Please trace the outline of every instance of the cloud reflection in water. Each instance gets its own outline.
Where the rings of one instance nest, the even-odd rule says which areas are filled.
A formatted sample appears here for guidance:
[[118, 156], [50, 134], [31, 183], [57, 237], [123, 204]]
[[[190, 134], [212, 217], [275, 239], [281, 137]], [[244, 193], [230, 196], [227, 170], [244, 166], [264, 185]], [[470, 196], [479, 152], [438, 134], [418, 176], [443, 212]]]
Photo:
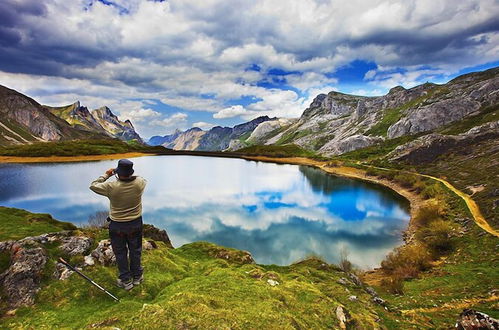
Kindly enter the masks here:
[[[329, 262], [337, 262], [341, 247], [349, 249], [349, 257], [353, 263], [361, 267], [375, 267], [393, 247], [401, 243], [400, 232], [408, 225], [407, 203], [391, 191], [374, 185], [328, 175], [319, 170], [302, 166], [269, 164], [232, 159], [171, 156], [167, 157], [146, 157], [134, 159], [136, 172], [149, 180], [144, 199], [144, 220], [167, 230], [174, 245], [178, 246], [193, 241], [204, 240], [227, 246], [250, 251], [258, 263], [286, 265], [312, 254], [321, 256]], [[0, 166], [0, 204], [8, 206], [24, 208], [34, 212], [45, 212], [53, 214], [56, 218], [80, 224], [85, 222], [91, 214], [107, 209], [107, 200], [92, 193], [88, 188], [89, 182], [109, 167], [115, 167], [116, 160], [95, 162], [64, 164], [6, 165]]]

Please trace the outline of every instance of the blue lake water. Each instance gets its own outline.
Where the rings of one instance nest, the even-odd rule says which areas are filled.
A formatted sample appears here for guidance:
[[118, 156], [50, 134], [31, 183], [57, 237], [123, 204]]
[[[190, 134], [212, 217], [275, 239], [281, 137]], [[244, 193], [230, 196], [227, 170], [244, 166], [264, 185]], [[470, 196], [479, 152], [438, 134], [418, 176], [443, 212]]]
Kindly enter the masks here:
[[[251, 252], [257, 263], [286, 265], [311, 255], [319, 255], [329, 262], [337, 262], [342, 249], [348, 251], [348, 259], [361, 268], [377, 267], [387, 253], [402, 242], [400, 233], [409, 225], [408, 202], [392, 191], [379, 186], [359, 181], [331, 176], [317, 169], [304, 166], [272, 164], [235, 159], [182, 156], [152, 156], [133, 159], [136, 173], [147, 179], [148, 183], [143, 199], [144, 222], [166, 229], [175, 248], [190, 242], [203, 240]], [[89, 217], [108, 208], [108, 199], [89, 191], [89, 183], [118, 162], [113, 160], [78, 163], [38, 164], [0, 164], [0, 205], [21, 208], [34, 212], [50, 213], [57, 219], [83, 225], [87, 223]]]

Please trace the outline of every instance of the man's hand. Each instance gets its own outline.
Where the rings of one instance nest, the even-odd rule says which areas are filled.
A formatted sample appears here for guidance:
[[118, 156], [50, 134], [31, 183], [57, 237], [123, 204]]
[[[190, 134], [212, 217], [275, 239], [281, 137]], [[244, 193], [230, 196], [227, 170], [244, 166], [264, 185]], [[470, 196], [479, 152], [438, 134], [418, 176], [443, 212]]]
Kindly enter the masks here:
[[108, 169], [105, 173], [106, 175], [111, 176], [113, 175], [115, 170], [114, 168], [112, 168]]

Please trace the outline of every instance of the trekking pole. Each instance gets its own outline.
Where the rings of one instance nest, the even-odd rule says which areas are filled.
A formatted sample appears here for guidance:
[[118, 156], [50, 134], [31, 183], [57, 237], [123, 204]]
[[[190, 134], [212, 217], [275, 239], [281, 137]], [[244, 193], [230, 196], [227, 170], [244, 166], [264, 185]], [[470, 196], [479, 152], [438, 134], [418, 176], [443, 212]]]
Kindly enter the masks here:
[[59, 259], [59, 260], [61, 263], [71, 270], [75, 272], [82, 277], [88, 281], [93, 285], [114, 299], [114, 300], [119, 302], [119, 299], [104, 288], [95, 282], [87, 276], [65, 261], [61, 256]]

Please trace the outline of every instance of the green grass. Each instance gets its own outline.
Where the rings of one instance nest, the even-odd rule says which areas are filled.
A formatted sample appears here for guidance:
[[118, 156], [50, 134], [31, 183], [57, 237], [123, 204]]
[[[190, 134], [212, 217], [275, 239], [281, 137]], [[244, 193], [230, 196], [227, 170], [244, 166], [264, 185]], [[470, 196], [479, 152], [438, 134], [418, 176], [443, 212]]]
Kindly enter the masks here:
[[378, 136], [382, 136], [386, 137], [388, 128], [402, 118], [403, 114], [401, 106], [400, 108], [386, 109], [383, 111], [383, 115], [381, 120], [367, 131], [365, 135]]
[[346, 160], [356, 160], [367, 161], [367, 162], [384, 157], [398, 146], [411, 141], [415, 139], [421, 135], [413, 135], [411, 136], [404, 136], [393, 139], [385, 140], [372, 146], [355, 150], [335, 157], [336, 158]]
[[298, 131], [294, 131], [290, 133], [287, 133], [283, 134], [275, 144], [278, 145], [283, 145], [288, 144], [300, 138], [308, 135], [312, 133], [312, 131], [308, 129], [304, 129], [306, 130]]
[[54, 142], [42, 142], [30, 144], [4, 147], [0, 148], [0, 155], [5, 156], [34, 157], [57, 156], [99, 155], [120, 153], [133, 152], [160, 152], [166, 150], [164, 147], [154, 147], [144, 146], [134, 141], [128, 143], [115, 139], [104, 139], [100, 140], [78, 140]]
[[0, 206], [0, 241], [3, 241], [11, 239], [20, 239], [29, 236], [39, 235], [44, 233], [61, 231], [62, 230], [71, 230], [77, 228], [73, 225], [66, 222], [61, 222], [54, 219], [48, 214], [31, 213], [27, 211], [19, 209], [3, 207]]

